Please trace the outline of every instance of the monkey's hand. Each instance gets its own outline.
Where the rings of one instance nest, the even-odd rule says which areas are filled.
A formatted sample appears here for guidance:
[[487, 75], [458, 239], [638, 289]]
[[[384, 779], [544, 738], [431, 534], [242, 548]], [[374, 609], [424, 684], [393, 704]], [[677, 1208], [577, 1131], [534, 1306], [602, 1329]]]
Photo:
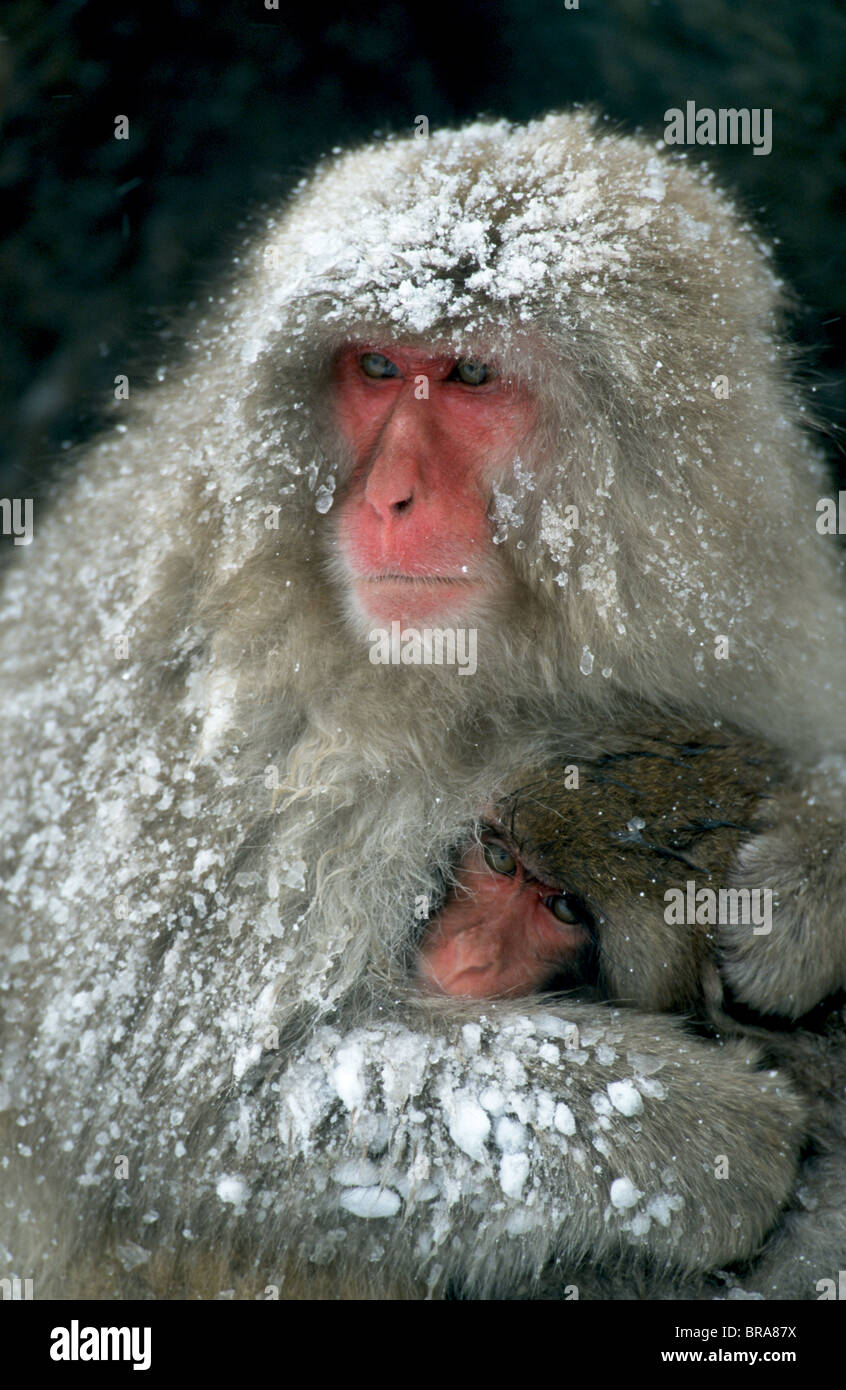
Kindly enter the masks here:
[[579, 1271], [604, 1260], [693, 1274], [751, 1256], [776, 1221], [793, 1185], [805, 1129], [804, 1104], [781, 1073], [756, 1069], [759, 1053], [745, 1042], [720, 1045], [691, 1037], [675, 1019], [568, 1002], [566, 1020], [555, 1006], [525, 999], [520, 1005], [415, 1005], [346, 1032], [323, 1026], [275, 1082], [273, 1128], [282, 1140], [294, 1199], [284, 1201], [286, 1228], [278, 1237], [304, 1263], [381, 1269], [390, 1280], [407, 1270], [435, 1295], [456, 1287], [466, 1296], [530, 1296], [541, 1278], [579, 1285]]
[[846, 987], [846, 822], [839, 808], [824, 795], [811, 797], [794, 790], [779, 794], [774, 801], [775, 823], [741, 847], [732, 884], [740, 888], [764, 890], [758, 901], [768, 908], [758, 925], [727, 924], [720, 926], [721, 975], [737, 1000], [758, 1012], [798, 1019], [826, 997]]

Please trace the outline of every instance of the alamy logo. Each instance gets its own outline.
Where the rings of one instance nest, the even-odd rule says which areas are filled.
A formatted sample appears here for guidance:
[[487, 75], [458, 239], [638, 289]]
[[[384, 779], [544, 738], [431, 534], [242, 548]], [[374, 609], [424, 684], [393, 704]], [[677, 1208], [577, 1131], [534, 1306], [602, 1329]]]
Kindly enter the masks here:
[[369, 659], [372, 664], [413, 665], [457, 665], [461, 674], [474, 674], [477, 668], [477, 629], [402, 628], [400, 621], [393, 621], [390, 631], [383, 628], [371, 630], [368, 636], [370, 647]]
[[0, 1296], [3, 1301], [10, 1300], [17, 1301], [32, 1300], [34, 1296], [34, 1284], [32, 1278], [22, 1279], [16, 1276], [11, 1278], [5, 1277], [0, 1280]]
[[670, 925], [720, 925], [731, 924], [752, 925], [753, 934], [769, 934], [772, 929], [772, 910], [773, 890], [768, 888], [733, 888], [716, 890], [704, 887], [697, 890], [695, 880], [687, 880], [685, 891], [679, 888], [665, 890], [664, 920]]
[[124, 1326], [116, 1327], [80, 1325], [79, 1320], [73, 1319], [68, 1327], [59, 1325], [52, 1328], [51, 1337], [50, 1357], [55, 1361], [118, 1361], [133, 1362], [133, 1370], [147, 1370], [151, 1364], [151, 1327]]
[[33, 499], [3, 498], [0, 501], [0, 530], [4, 536], [12, 536], [14, 545], [29, 545], [33, 538]]
[[709, 108], [697, 108], [695, 101], [688, 100], [684, 112], [679, 108], [670, 108], [664, 112], [665, 128], [663, 138], [666, 145], [753, 145], [753, 155], [768, 155], [772, 149], [772, 108], [721, 108], [716, 110]]

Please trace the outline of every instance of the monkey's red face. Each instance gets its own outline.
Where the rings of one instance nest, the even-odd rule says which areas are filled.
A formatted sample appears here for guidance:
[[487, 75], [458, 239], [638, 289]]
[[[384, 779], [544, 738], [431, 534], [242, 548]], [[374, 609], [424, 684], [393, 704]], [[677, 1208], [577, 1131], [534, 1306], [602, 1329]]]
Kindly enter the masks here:
[[352, 452], [355, 466], [339, 508], [338, 546], [358, 610], [366, 618], [383, 625], [394, 620], [420, 622], [458, 618], [495, 591], [501, 568], [496, 563], [488, 514], [492, 482], [514, 460], [535, 422], [535, 406], [525, 391], [495, 375], [484, 363], [407, 348], [355, 345], [342, 352], [336, 363], [336, 399], [338, 425]]
[[501, 841], [492, 838], [467, 850], [458, 869], [456, 885], [421, 943], [418, 967], [420, 982], [431, 992], [474, 998], [515, 997], [540, 992], [556, 977], [570, 972], [578, 976], [591, 946], [590, 915], [580, 900], [537, 878]]

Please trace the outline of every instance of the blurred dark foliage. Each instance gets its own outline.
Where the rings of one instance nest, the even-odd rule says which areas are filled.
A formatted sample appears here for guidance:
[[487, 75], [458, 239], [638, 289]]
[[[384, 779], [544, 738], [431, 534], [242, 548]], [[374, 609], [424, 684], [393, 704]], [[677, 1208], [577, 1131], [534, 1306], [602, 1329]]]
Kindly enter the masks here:
[[[33, 495], [60, 443], [86, 436], [140, 346], [154, 363], [167, 317], [204, 292], [232, 245], [246, 210], [283, 195], [321, 151], [380, 129], [409, 129], [420, 113], [434, 126], [485, 112], [521, 119], [576, 102], [598, 103], [616, 123], [660, 135], [668, 106], [772, 107], [774, 148], [767, 158], [735, 146], [707, 154], [769, 238], [778, 238], [778, 263], [803, 300], [792, 329], [805, 354], [805, 371], [824, 421], [846, 425], [846, 266], [843, 254], [846, 133], [846, 13], [840, 0], [585, 0], [569, 10], [564, 0], [452, 0], [448, 6], [327, 0], [314, 8], [284, 0], [272, 11], [261, 0], [217, 6], [177, 0], [138, 5], [79, 0], [5, 0], [0, 48], [2, 232], [0, 271], [3, 335], [1, 487], [18, 495]], [[130, 140], [114, 140], [114, 119], [123, 113], [130, 119]], [[833, 460], [843, 468], [837, 428], [830, 441]]]

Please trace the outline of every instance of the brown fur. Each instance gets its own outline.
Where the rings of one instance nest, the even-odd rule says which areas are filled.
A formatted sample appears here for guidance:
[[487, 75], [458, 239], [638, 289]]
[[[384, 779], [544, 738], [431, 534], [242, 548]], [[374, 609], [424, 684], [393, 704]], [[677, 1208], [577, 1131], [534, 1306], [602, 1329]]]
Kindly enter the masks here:
[[[705, 965], [714, 958], [714, 931], [702, 925], [686, 932], [664, 919], [666, 889], [727, 885], [740, 845], [770, 826], [773, 813], [770, 801], [786, 778], [783, 762], [773, 750], [731, 731], [686, 728], [668, 722], [656, 725], [644, 720], [600, 740], [600, 753], [578, 764], [555, 765], [527, 776], [504, 800], [499, 814], [521, 857], [562, 883], [591, 907], [597, 919], [601, 997], [650, 1009], [679, 1012], [701, 1007], [706, 994], [715, 990]], [[579, 788], [567, 788], [567, 766], [578, 766]]]

